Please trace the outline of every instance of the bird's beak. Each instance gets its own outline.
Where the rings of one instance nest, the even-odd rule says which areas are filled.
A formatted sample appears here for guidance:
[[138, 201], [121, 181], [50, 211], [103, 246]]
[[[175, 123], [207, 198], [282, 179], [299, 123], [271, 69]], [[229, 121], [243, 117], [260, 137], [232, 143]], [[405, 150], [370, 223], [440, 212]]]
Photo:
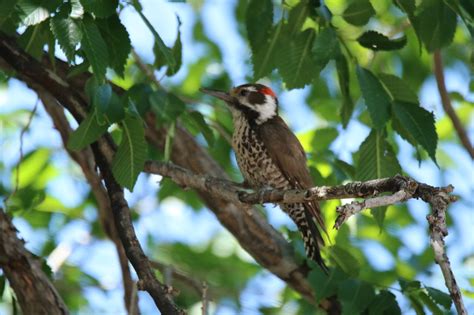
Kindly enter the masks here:
[[220, 99], [223, 100], [228, 103], [232, 103], [234, 101], [234, 97], [227, 92], [220, 91], [216, 90], [201, 88], [200, 87], [200, 91], [204, 93]]

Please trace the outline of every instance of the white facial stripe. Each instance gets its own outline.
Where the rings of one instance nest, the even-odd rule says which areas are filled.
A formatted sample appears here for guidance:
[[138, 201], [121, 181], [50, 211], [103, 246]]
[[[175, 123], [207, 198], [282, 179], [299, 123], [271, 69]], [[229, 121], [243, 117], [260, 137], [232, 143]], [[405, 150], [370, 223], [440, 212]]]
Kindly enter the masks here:
[[264, 104], [258, 105], [257, 104], [258, 108], [259, 116], [256, 120], [257, 124], [261, 124], [270, 119], [276, 116], [277, 105], [275, 100], [272, 96], [268, 95], [265, 95], [265, 100]]

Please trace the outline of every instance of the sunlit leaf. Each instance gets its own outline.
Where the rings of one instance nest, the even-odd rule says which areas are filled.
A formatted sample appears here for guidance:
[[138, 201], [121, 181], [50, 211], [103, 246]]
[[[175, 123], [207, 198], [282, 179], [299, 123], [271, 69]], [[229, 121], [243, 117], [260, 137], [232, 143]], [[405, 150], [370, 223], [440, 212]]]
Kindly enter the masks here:
[[38, 149], [27, 155], [24, 158], [11, 175], [11, 180], [12, 186], [16, 186], [17, 174], [19, 168], [18, 184], [18, 188], [20, 189], [28, 186], [34, 182], [47, 165], [50, 157], [50, 151], [47, 149]]
[[39, 24], [49, 18], [49, 12], [46, 6], [36, 3], [31, 0], [18, 0], [18, 6], [22, 13], [21, 17], [22, 19], [22, 23], [27, 26]]

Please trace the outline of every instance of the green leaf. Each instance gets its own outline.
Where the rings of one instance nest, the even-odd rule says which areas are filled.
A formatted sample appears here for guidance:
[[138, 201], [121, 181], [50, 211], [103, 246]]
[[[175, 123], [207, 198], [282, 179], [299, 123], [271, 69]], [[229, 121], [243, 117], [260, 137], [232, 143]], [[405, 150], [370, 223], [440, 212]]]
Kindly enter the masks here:
[[195, 111], [190, 112], [186, 112], [180, 117], [186, 127], [192, 131], [195, 135], [199, 132], [202, 133], [209, 147], [213, 147], [215, 140], [214, 134], [204, 119], [203, 115], [199, 112]]
[[432, 287], [426, 287], [427, 292], [432, 299], [438, 304], [442, 306], [447, 310], [451, 310], [452, 300], [449, 294], [444, 293], [444, 292]]
[[155, 55], [157, 50], [163, 57], [168, 67], [173, 68], [176, 66], [176, 61], [174, 58], [172, 51], [169, 47], [167, 47], [158, 33], [143, 13], [141, 9], [139, 10], [137, 6], [134, 7], [137, 9], [137, 12], [140, 16], [153, 35], [155, 40], [154, 47]]
[[253, 53], [255, 54], [263, 44], [267, 42], [272, 27], [273, 21], [273, 5], [271, 0], [251, 0], [247, 7], [245, 20], [247, 32], [247, 36]]
[[349, 23], [358, 26], [362, 26], [366, 24], [369, 20], [375, 13], [374, 9], [369, 1], [360, 1], [358, 0], [353, 2], [347, 7], [343, 13], [342, 17]]
[[94, 20], [90, 16], [86, 15], [83, 20], [81, 24], [81, 28], [83, 34], [81, 42], [81, 46], [86, 56], [92, 67], [95, 76], [98, 82], [100, 83], [104, 82], [105, 78], [106, 69], [109, 62], [109, 55], [106, 43], [102, 37], [98, 28]]
[[97, 17], [101, 18], [105, 18], [111, 16], [111, 15], [116, 13], [117, 6], [119, 1], [117, 0], [79, 0], [82, 5], [85, 11], [88, 12], [92, 13]]
[[309, 29], [291, 38], [282, 46], [277, 51], [277, 68], [285, 83], [288, 89], [299, 88], [303, 87], [311, 82], [318, 72], [311, 53], [313, 41], [315, 36], [314, 30]]
[[178, 16], [178, 33], [177, 38], [172, 48], [172, 53], [176, 63], [174, 67], [169, 67], [167, 71], [167, 76], [171, 76], [177, 73], [181, 67], [182, 63], [182, 50], [181, 33], [180, 28], [181, 22]]
[[279, 50], [281, 45], [278, 44], [282, 41], [279, 40], [283, 29], [283, 20], [275, 26], [272, 30], [270, 35], [266, 42], [259, 47], [257, 51], [252, 51], [253, 76], [255, 81], [269, 74], [274, 69], [275, 65], [275, 57]]
[[436, 151], [438, 139], [435, 127], [435, 121], [433, 113], [429, 112], [425, 109], [414, 104], [396, 101], [393, 105], [393, 112], [400, 123], [427, 152], [433, 161], [437, 164], [436, 157]]
[[81, 123], [77, 129], [71, 133], [70, 137], [67, 143], [67, 148], [70, 150], [77, 151], [81, 150], [98, 139], [103, 133], [105, 133], [108, 127], [106, 124], [100, 125], [97, 121], [97, 114], [95, 110], [87, 116]]
[[381, 290], [379, 293], [371, 303], [369, 307], [369, 315], [375, 315], [384, 314], [397, 315], [401, 314], [401, 310], [397, 302], [394, 294], [387, 290]]
[[106, 19], [97, 19], [97, 24], [108, 48], [112, 52], [109, 56], [109, 66], [114, 69], [116, 73], [122, 77], [124, 76], [124, 71], [126, 62], [131, 50], [131, 43], [128, 32], [120, 20], [118, 16], [114, 14]]
[[410, 292], [421, 288], [421, 283], [418, 281], [408, 281], [403, 279], [399, 279], [399, 283], [402, 290], [402, 292]]
[[386, 215], [387, 207], [388, 206], [381, 206], [383, 207], [379, 207], [371, 209], [370, 210], [371, 215], [373, 216], [379, 228], [379, 232], [382, 232], [383, 224]]
[[[171, 76], [177, 73], [181, 67], [182, 61], [182, 49], [181, 34], [180, 30], [181, 22], [178, 16], [178, 34], [175, 42], [173, 46], [170, 50], [173, 55], [175, 62], [175, 66], [169, 66], [166, 73], [167, 76]], [[166, 59], [162, 51], [159, 46], [155, 43], [153, 50], [155, 55], [155, 60], [154, 65], [156, 69], [159, 69], [167, 64]]]
[[341, 181], [347, 179], [353, 179], [355, 176], [355, 168], [353, 165], [346, 162], [342, 160], [337, 159], [333, 162], [333, 166], [335, 170], [335, 171], [340, 172], [338, 173], [343, 175], [341, 177], [340, 175]]
[[290, 35], [296, 34], [300, 32], [307, 18], [311, 13], [315, 14], [315, 7], [311, 6], [314, 5], [307, 0], [301, 0], [297, 5], [290, 10], [288, 18], [288, 25], [290, 29]]
[[143, 116], [150, 109], [151, 105], [149, 98], [153, 91], [149, 85], [144, 83], [140, 83], [133, 86], [127, 91], [127, 95], [128, 95], [135, 105], [140, 115]]
[[352, 277], [356, 277], [359, 273], [360, 269], [360, 265], [358, 261], [350, 252], [338, 245], [330, 246], [330, 258], [339, 268]]
[[339, 285], [338, 296], [342, 303], [342, 314], [361, 314], [369, 305], [375, 299], [375, 294], [373, 286], [365, 282], [360, 281], [352, 279], [348, 279], [343, 282]]
[[410, 17], [413, 17], [415, 12], [416, 6], [415, 0], [394, 0], [394, 3], [403, 11]]
[[359, 66], [357, 66], [356, 72], [361, 90], [373, 124], [376, 129], [383, 129], [390, 116], [390, 98], [378, 78], [370, 71]]
[[126, 117], [125, 116], [124, 104], [120, 98], [116, 93], [112, 92], [108, 107], [106, 113], [105, 112], [109, 124], [117, 122], [122, 120]]
[[84, 9], [80, 1], [81, 0], [70, 0], [71, 8], [70, 15], [68, 15], [72, 18], [82, 18], [84, 15]]
[[384, 35], [375, 31], [370, 30], [365, 32], [357, 38], [357, 40], [361, 46], [368, 48], [375, 51], [382, 50], [388, 51], [393, 50], [397, 50], [402, 48], [406, 45], [407, 41], [406, 36], [401, 37], [396, 39], [390, 39]]
[[447, 46], [452, 42], [456, 28], [457, 22], [457, 17], [455, 12], [441, 0], [434, 0], [432, 1], [425, 1], [422, 6], [421, 11], [415, 18], [413, 25], [418, 34], [428, 51], [432, 52], [443, 47]]
[[403, 80], [395, 75], [380, 73], [378, 76], [382, 83], [388, 91], [392, 99], [392, 100], [411, 103], [415, 104], [419, 104], [418, 98], [415, 92], [413, 92], [410, 86]]
[[149, 100], [153, 110], [158, 116], [158, 120], [172, 122], [183, 113], [186, 107], [183, 101], [181, 100], [173, 94], [158, 90], [153, 93], [149, 96]]
[[349, 69], [346, 57], [340, 53], [336, 59], [336, 66], [339, 85], [341, 91], [342, 97], [342, 103], [340, 112], [341, 120], [343, 127], [346, 128], [349, 121], [352, 115], [354, 108], [354, 103], [350, 94]]
[[48, 21], [45, 21], [36, 25], [30, 26], [22, 33], [18, 39], [19, 45], [27, 52], [34, 57], [39, 60], [43, 56], [44, 50], [45, 45], [50, 42], [50, 38], [53, 36], [49, 29], [49, 25]]
[[64, 18], [59, 15], [57, 15], [50, 19], [50, 28], [58, 42], [59, 45], [67, 57], [69, 62], [73, 61], [75, 57], [75, 53], [77, 45], [81, 42], [82, 35], [81, 31], [75, 20], [69, 17]]
[[308, 279], [310, 284], [314, 291], [316, 296], [316, 300], [319, 301], [330, 296], [334, 295], [338, 290], [340, 283], [350, 277], [338, 268], [332, 268], [329, 273], [329, 275], [325, 274], [320, 268], [313, 268], [309, 274]]
[[97, 113], [99, 114], [103, 114], [107, 112], [111, 98], [112, 94], [112, 89], [110, 85], [108, 84], [104, 84], [99, 86], [95, 89], [94, 95], [92, 101], [93, 106], [97, 109]]
[[21, 15], [20, 15], [22, 23], [27, 26], [39, 24], [49, 18], [49, 12], [46, 7], [31, 0], [20, 0], [17, 5], [21, 12]]
[[18, 190], [29, 186], [33, 184], [48, 165], [51, 152], [47, 149], [43, 148], [34, 151], [26, 156], [24, 158], [11, 174], [11, 180], [12, 186], [16, 185], [17, 175], [18, 177]]
[[17, 7], [16, 9], [17, 1], [15, 0], [11, 0], [7, 1], [0, 1], [0, 27], [2, 27], [4, 23], [7, 24], [14, 22], [14, 17], [16, 16], [17, 12]]
[[316, 63], [319, 67], [319, 72], [323, 69], [329, 61], [339, 55], [339, 44], [336, 32], [334, 30], [332, 27], [326, 27], [320, 31], [315, 40], [312, 48], [312, 52], [314, 59]]
[[327, 127], [325, 128], [321, 128], [314, 131], [314, 135], [312, 141], [311, 140], [312, 150], [316, 153], [320, 153], [328, 149], [331, 144], [337, 137], [339, 133], [338, 133], [337, 129], [331, 127]]
[[421, 291], [417, 293], [418, 297], [429, 310], [430, 310], [431, 314], [436, 315], [443, 315], [443, 312], [435, 302], [424, 292]]
[[147, 145], [145, 139], [143, 121], [137, 116], [127, 115], [121, 124], [122, 131], [123, 133], [121, 142], [112, 162], [112, 171], [114, 176], [118, 183], [132, 191], [139, 174], [143, 169], [144, 164], [147, 157]]
[[359, 158], [357, 162], [356, 173], [356, 179], [362, 181], [393, 176], [397, 174], [401, 173], [401, 168], [392, 148], [385, 138], [385, 132], [378, 131], [373, 129], [361, 145], [359, 149]]
[[166, 134], [165, 144], [164, 153], [164, 161], [169, 161], [171, 157], [172, 149], [172, 144], [174, 139], [176, 127], [176, 123], [174, 120], [169, 127]]

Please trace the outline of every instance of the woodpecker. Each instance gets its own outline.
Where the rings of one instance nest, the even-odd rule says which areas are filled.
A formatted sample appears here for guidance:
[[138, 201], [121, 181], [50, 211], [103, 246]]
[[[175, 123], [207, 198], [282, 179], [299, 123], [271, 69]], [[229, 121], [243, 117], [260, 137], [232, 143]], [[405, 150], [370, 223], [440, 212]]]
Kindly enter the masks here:
[[[232, 113], [234, 129], [232, 139], [232, 146], [235, 152], [238, 165], [244, 178], [244, 183], [253, 189], [271, 188], [278, 189], [304, 189], [313, 187], [313, 182], [306, 164], [306, 155], [299, 141], [278, 113], [278, 99], [272, 89], [262, 84], [244, 84], [232, 89], [228, 92], [206, 89], [201, 89], [202, 92], [225, 101]], [[279, 205], [290, 217], [294, 221], [302, 236], [307, 257], [317, 263], [327, 273], [327, 268], [320, 254], [320, 247], [325, 245], [319, 229], [326, 231], [319, 205], [316, 201], [309, 201], [304, 203], [284, 204]]]

